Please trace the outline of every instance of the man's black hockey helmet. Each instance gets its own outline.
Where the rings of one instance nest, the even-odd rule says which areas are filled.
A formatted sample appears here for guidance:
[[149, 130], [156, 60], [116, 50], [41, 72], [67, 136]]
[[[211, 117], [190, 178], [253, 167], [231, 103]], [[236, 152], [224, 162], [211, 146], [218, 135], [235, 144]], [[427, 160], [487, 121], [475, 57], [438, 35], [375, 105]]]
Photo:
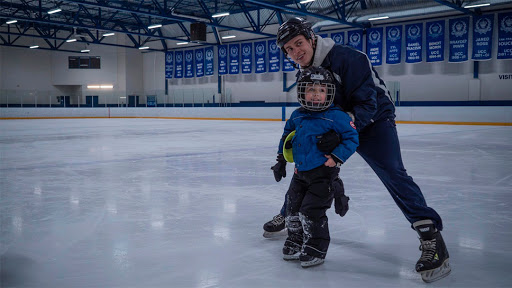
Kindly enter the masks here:
[[277, 44], [285, 54], [287, 54], [284, 49], [284, 45], [289, 41], [295, 37], [299, 35], [303, 35], [307, 40], [314, 38], [314, 33], [312, 29], [312, 24], [303, 18], [299, 17], [295, 17], [288, 20], [282, 24], [279, 28], [277, 32]]
[[[313, 67], [313, 66], [303, 70], [299, 76], [297, 83], [297, 98], [301, 106], [306, 109], [312, 111], [321, 111], [325, 110], [331, 106], [334, 100], [335, 94], [335, 81], [333, 76], [330, 71], [322, 67]], [[315, 103], [306, 101], [306, 94], [309, 88], [315, 85], [319, 85], [326, 88], [326, 97], [325, 102], [321, 103]]]

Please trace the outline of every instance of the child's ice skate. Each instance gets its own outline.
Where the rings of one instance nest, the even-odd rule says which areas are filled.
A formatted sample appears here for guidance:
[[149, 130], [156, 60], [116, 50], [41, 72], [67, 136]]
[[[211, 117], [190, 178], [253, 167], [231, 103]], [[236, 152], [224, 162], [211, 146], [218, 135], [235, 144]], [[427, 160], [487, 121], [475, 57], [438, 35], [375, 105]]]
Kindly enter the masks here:
[[325, 259], [316, 257], [303, 253], [299, 256], [299, 260], [301, 261], [301, 267], [306, 268], [322, 264], [323, 262], [324, 264], [324, 260]]
[[263, 237], [268, 238], [272, 238], [281, 235], [286, 235], [286, 231], [282, 232], [281, 231], [285, 230], [285, 217], [280, 214], [279, 214], [275, 216], [274, 215], [273, 219], [264, 224], [263, 228], [264, 232]]

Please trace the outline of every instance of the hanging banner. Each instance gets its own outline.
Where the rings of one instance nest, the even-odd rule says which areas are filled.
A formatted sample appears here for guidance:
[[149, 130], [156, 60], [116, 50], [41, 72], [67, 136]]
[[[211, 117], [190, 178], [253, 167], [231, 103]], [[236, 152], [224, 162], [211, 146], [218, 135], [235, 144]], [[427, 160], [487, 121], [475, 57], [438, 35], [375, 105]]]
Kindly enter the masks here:
[[206, 76], [210, 76], [213, 75], [214, 71], [214, 65], [213, 60], [214, 62], [214, 56], [213, 47], [209, 47], [205, 48], [205, 74]]
[[195, 55], [196, 73], [196, 77], [203, 77], [204, 75], [204, 48], [200, 48], [202, 49], [196, 49], [195, 51]]
[[176, 51], [175, 54], [175, 78], [183, 78], [183, 51]]
[[193, 55], [193, 50], [186, 50], [185, 53], [185, 78], [190, 78], [194, 77]]
[[499, 13], [498, 16], [498, 50], [497, 59], [512, 59], [512, 13]]
[[331, 33], [331, 37], [337, 45], [338, 44], [344, 44], [344, 32], [339, 32], [337, 33]]
[[261, 42], [256, 42], [254, 43], [255, 49], [255, 72], [258, 73], [262, 73], [266, 72], [267, 61], [266, 54], [266, 45], [265, 41], [259, 41]]
[[318, 34], [321, 38], [325, 39], [328, 38], [328, 33], [324, 33], [326, 34]]
[[360, 30], [356, 30], [348, 31], [348, 41], [347, 45], [348, 45], [358, 50], [362, 51], [363, 49], [363, 45], [362, 41], [363, 37], [363, 31], [361, 28]]
[[473, 48], [472, 59], [479, 60], [487, 60], [491, 59], [492, 43], [494, 20], [494, 14], [487, 15], [473, 16]]
[[439, 20], [441, 21], [426, 22], [426, 58], [427, 62], [431, 62], [444, 61], [445, 33], [445, 20]]
[[397, 26], [390, 26], [386, 27], [386, 64], [399, 64], [401, 61], [401, 54], [402, 32], [402, 26], [401, 25]]
[[230, 60], [229, 65], [229, 74], [239, 74], [240, 66], [240, 44], [229, 44], [229, 52], [230, 50], [229, 57]]
[[173, 66], [174, 58], [174, 54], [171, 50], [171, 52], [166, 52], [165, 55], [165, 78], [167, 79], [171, 79], [173, 75]]
[[242, 56], [242, 73], [244, 74], [248, 74], [252, 72], [252, 42], [250, 43], [243, 43], [241, 44]]
[[280, 57], [281, 51], [279, 47], [277, 45], [275, 40], [268, 40], [269, 60], [269, 72], [276, 72], [280, 71]]
[[418, 23], [416, 24], [410, 24], [405, 26], [406, 40], [406, 63], [417, 63], [422, 61], [422, 35], [423, 23]]
[[295, 67], [292, 65], [294, 64], [293, 60], [290, 59], [286, 57], [283, 57], [283, 72], [288, 72], [295, 71]]
[[227, 56], [227, 45], [219, 45], [218, 48], [218, 74], [220, 75], [224, 75], [228, 73], [227, 68], [227, 61], [228, 63]]
[[383, 30], [382, 26], [377, 28], [371, 28], [367, 29], [366, 49], [366, 53], [370, 61], [374, 66], [378, 66], [382, 64], [382, 56]]
[[469, 21], [469, 17], [461, 17], [463, 18], [449, 19], [449, 27], [450, 31], [449, 38], [449, 62], [462, 62], [468, 60], [468, 49]]

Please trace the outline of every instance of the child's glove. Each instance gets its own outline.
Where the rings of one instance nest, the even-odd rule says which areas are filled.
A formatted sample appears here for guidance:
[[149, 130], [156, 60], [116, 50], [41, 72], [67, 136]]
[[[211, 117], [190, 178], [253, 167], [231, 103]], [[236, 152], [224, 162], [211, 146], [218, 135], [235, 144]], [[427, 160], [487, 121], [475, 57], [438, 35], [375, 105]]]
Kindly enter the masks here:
[[340, 135], [337, 134], [334, 130], [330, 130], [322, 135], [316, 137], [320, 140], [317, 143], [317, 147], [320, 151], [324, 153], [329, 154], [340, 144], [342, 140]]
[[286, 177], [286, 161], [284, 158], [283, 154], [278, 154], [276, 159], [277, 163], [273, 166], [271, 168], [273, 171], [275, 179], [277, 182], [281, 181], [281, 179]]
[[334, 200], [335, 212], [342, 217], [348, 212], [349, 208], [348, 201], [349, 203], [350, 198], [347, 196], [345, 196], [344, 187], [343, 183], [341, 179], [342, 178], [337, 177], [333, 182], [333, 184]]

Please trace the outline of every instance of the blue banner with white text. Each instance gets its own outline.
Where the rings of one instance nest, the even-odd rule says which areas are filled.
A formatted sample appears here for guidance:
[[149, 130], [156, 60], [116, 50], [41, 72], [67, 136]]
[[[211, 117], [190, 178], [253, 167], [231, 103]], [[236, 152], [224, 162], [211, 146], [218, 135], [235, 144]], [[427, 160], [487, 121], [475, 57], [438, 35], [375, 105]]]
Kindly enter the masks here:
[[196, 77], [203, 77], [204, 75], [204, 48], [200, 48], [202, 49], [196, 49], [195, 51], [195, 55], [196, 73]]
[[406, 43], [406, 63], [418, 63], [422, 61], [422, 37], [423, 23], [418, 23], [414, 24], [405, 25]]
[[185, 53], [185, 78], [190, 78], [194, 77], [194, 72], [193, 53], [194, 55], [193, 50], [186, 50]]
[[449, 32], [450, 30], [449, 39], [449, 62], [462, 62], [468, 60], [468, 49], [469, 43], [468, 39], [469, 33], [469, 17], [460, 17], [462, 18], [449, 19]]
[[359, 30], [355, 30], [349, 31], [347, 32], [348, 36], [348, 41], [347, 45], [348, 45], [358, 50], [362, 51], [363, 49], [363, 40], [362, 42], [363, 36], [363, 30], [361, 29]]
[[275, 40], [268, 40], [269, 61], [269, 72], [276, 72], [280, 71], [280, 59], [281, 51], [279, 47], [277, 45]]
[[294, 64], [293, 60], [292, 60], [287, 57], [283, 57], [283, 72], [291, 72], [295, 70], [294, 66], [292, 65]]
[[383, 35], [383, 30], [382, 26], [377, 28], [371, 28], [367, 29], [366, 48], [366, 53], [370, 61], [374, 66], [378, 66], [382, 64], [382, 57]]
[[473, 16], [473, 48], [472, 59], [477, 60], [487, 60], [491, 59], [492, 43], [493, 34], [494, 18], [494, 14], [487, 15], [481, 15]]
[[255, 72], [258, 73], [262, 73], [266, 72], [267, 61], [266, 54], [266, 42], [264, 41], [254, 42], [255, 52]]
[[399, 64], [401, 61], [401, 55], [402, 33], [402, 24], [397, 26], [390, 26], [386, 27], [386, 64]]
[[183, 78], [183, 51], [176, 51], [175, 54], [175, 78]]
[[213, 47], [209, 47], [205, 48], [205, 74], [206, 76], [210, 76], [214, 74], [214, 56]]
[[331, 39], [333, 39], [336, 44], [344, 44], [344, 32], [339, 32], [337, 33], [331, 33]]
[[426, 62], [431, 62], [444, 61], [445, 33], [445, 20], [438, 21], [426, 22]]
[[165, 53], [165, 77], [166, 79], [170, 79], [173, 78], [173, 69], [174, 57], [174, 53], [171, 51]]
[[219, 45], [218, 48], [218, 74], [220, 75], [224, 75], [228, 73], [227, 66], [228, 60], [228, 56], [227, 45]]
[[229, 61], [230, 59], [229, 66], [229, 74], [239, 74], [240, 70], [240, 44], [229, 44]]
[[242, 67], [242, 72], [243, 74], [247, 74], [252, 72], [252, 58], [253, 60], [252, 53], [252, 46], [253, 46], [252, 42], [250, 43], [241, 43], [242, 57], [241, 63]]
[[512, 59], [512, 13], [499, 13], [498, 16], [498, 48], [497, 59]]

